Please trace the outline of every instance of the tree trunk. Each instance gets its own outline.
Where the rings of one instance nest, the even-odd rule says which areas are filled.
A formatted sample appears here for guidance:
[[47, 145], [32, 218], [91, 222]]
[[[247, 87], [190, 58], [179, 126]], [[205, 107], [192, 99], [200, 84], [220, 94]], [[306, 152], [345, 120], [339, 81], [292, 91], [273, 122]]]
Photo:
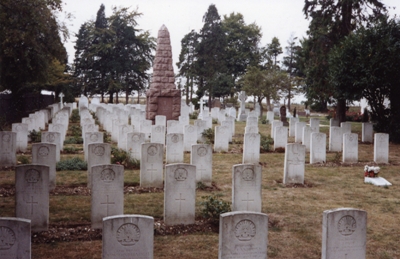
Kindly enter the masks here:
[[109, 103], [113, 103], [113, 92], [110, 92], [109, 97], [110, 95], [109, 99]]
[[267, 103], [267, 107], [268, 111], [272, 111], [271, 106], [270, 98], [268, 97], [266, 97]]
[[125, 95], [126, 93], [125, 100], [125, 104], [128, 104], [129, 102], [129, 93], [128, 86], [126, 86], [126, 90]]
[[258, 96], [258, 101], [260, 108], [260, 114], [259, 118], [262, 119], [263, 113], [262, 98], [259, 98]]
[[192, 102], [193, 94], [193, 76], [189, 79], [191, 80], [190, 83], [190, 102]]
[[290, 102], [291, 98], [291, 86], [290, 84], [288, 91], [288, 102], [287, 106], [290, 113], [290, 111], [291, 107], [290, 109], [291, 100]]
[[339, 99], [337, 100], [336, 113], [336, 119], [339, 120], [339, 123], [347, 121], [346, 120], [346, 100], [344, 99]]
[[101, 92], [101, 102], [104, 103], [104, 92]]

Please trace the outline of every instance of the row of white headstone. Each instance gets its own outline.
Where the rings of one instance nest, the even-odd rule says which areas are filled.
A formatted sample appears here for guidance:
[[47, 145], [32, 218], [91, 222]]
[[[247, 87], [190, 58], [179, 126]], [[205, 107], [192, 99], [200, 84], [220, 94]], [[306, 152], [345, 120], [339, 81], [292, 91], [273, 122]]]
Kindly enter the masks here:
[[[219, 233], [219, 246], [218, 259], [239, 258], [267, 258], [268, 244], [268, 214], [244, 211], [238, 211], [220, 214]], [[154, 218], [149, 215], [117, 215], [106, 217], [102, 220], [102, 259], [110, 259], [128, 258], [153, 258], [154, 250]], [[359, 259], [366, 258], [367, 224], [367, 212], [363, 210], [348, 208], [337, 209], [324, 211], [322, 219], [322, 236], [321, 259], [340, 258], [355, 258]], [[0, 258], [31, 258], [31, 221], [23, 218], [0, 218], [0, 231], [1, 237], [0, 248]]]

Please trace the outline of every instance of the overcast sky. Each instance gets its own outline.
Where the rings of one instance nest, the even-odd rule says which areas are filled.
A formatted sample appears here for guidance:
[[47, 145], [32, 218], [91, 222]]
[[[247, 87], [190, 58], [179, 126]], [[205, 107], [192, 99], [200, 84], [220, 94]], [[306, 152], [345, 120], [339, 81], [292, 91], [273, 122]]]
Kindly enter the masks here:
[[[181, 47], [181, 39], [193, 29], [199, 32], [203, 25], [202, 19], [210, 4], [215, 4], [220, 16], [227, 15], [233, 12], [243, 14], [246, 24], [255, 23], [262, 28], [262, 38], [261, 42], [262, 46], [270, 43], [273, 37], [277, 37], [284, 49], [291, 35], [300, 39], [304, 36], [309, 24], [302, 12], [304, 4], [303, 0], [215, 0], [211, 1], [197, 0], [142, 0], [138, 1], [126, 0], [92, 0], [88, 1], [80, 0], [63, 0], [63, 9], [75, 17], [71, 21], [67, 21], [71, 36], [66, 45], [69, 57], [69, 62], [73, 62], [75, 39], [74, 34], [78, 32], [81, 25], [90, 19], [95, 20], [97, 12], [102, 3], [105, 5], [107, 18], [111, 15], [113, 6], [122, 7], [129, 7], [136, 9], [143, 14], [138, 20], [138, 28], [149, 31], [152, 37], [157, 37], [157, 32], [164, 23], [170, 32], [175, 74], [177, 69], [175, 64], [178, 60]], [[396, 6], [400, 5], [400, 0], [382, 0], [387, 6]], [[400, 17], [400, 7], [389, 11], [392, 15], [396, 14]], [[59, 19], [63, 20], [62, 15]]]

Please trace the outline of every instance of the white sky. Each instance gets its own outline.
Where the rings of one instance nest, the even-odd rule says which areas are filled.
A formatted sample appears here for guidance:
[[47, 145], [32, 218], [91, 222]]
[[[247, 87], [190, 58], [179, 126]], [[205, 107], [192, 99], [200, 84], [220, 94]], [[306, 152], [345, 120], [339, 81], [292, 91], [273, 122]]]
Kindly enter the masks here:
[[[65, 44], [69, 57], [69, 62], [72, 63], [75, 51], [73, 47], [75, 39], [74, 34], [78, 32], [81, 25], [85, 22], [91, 19], [95, 20], [97, 12], [103, 2], [105, 6], [106, 17], [112, 15], [112, 6], [123, 7], [131, 7], [132, 10], [138, 8], [138, 11], [142, 13], [141, 17], [137, 19], [139, 29], [148, 30], [152, 36], [156, 38], [160, 27], [165, 24], [170, 33], [173, 57], [174, 73], [178, 72], [175, 64], [178, 60], [181, 47], [181, 39], [193, 29], [199, 32], [203, 25], [202, 17], [206, 12], [210, 4], [215, 4], [219, 14], [223, 19], [223, 15], [228, 15], [233, 12], [242, 14], [246, 23], [249, 24], [254, 22], [261, 27], [262, 35], [261, 45], [264, 46], [272, 41], [273, 36], [278, 38], [285, 54], [285, 47], [291, 35], [300, 38], [305, 37], [309, 22], [305, 17], [302, 11], [304, 4], [304, 0], [217, 0], [210, 1], [198, 0], [138, 0], [140, 1], [116, 0], [111, 1], [103, 0], [63, 0], [63, 10], [72, 14], [75, 18], [71, 21], [65, 21], [67, 22], [71, 35], [70, 39]], [[382, 0], [382, 2], [388, 6], [395, 7], [400, 5], [400, 0]], [[400, 8], [389, 10], [390, 14], [400, 16]]]

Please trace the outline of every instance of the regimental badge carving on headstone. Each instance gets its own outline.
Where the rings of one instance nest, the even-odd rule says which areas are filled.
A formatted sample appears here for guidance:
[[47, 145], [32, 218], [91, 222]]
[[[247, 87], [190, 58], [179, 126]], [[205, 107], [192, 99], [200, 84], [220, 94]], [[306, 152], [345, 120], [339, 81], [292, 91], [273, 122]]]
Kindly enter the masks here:
[[133, 134], [132, 136], [132, 140], [133, 142], [137, 142], [141, 139], [140, 138], [139, 134]]
[[132, 246], [136, 244], [139, 240], [141, 235], [140, 230], [137, 225], [131, 223], [127, 223], [122, 225], [118, 228], [116, 237], [118, 242], [122, 245], [125, 246]]
[[105, 148], [101, 146], [96, 146], [94, 150], [94, 154], [98, 156], [103, 156], [105, 152]]
[[148, 147], [147, 151], [148, 155], [153, 156], [155, 156], [157, 153], [157, 147], [153, 145], [152, 145]]
[[171, 137], [171, 139], [173, 143], [177, 143], [179, 140], [179, 136], [175, 134]]
[[22, 126], [21, 125], [17, 125], [16, 130], [16, 131], [20, 132], [18, 131], [22, 131]]
[[49, 155], [49, 148], [45, 146], [41, 146], [43, 147], [40, 147], [38, 151], [38, 155], [41, 157], [45, 157]]
[[93, 143], [94, 142], [98, 141], [98, 137], [97, 134], [92, 134], [90, 135], [90, 139]]
[[0, 250], [9, 250], [14, 244], [16, 240], [15, 234], [13, 230], [9, 228], [4, 226], [0, 226]]
[[197, 150], [197, 154], [202, 157], [206, 156], [207, 154], [207, 149], [204, 147], [199, 147]]
[[343, 216], [338, 222], [338, 230], [341, 235], [345, 236], [349, 236], [353, 234], [357, 227], [356, 225], [356, 221], [353, 216], [347, 215], [345, 216]]
[[11, 135], [9, 133], [5, 133], [2, 138], [2, 141], [5, 142], [10, 142], [11, 138]]
[[55, 141], [55, 135], [53, 133], [49, 133], [46, 138], [47, 141], [52, 143], [53, 142]]
[[113, 170], [109, 169], [106, 169], [101, 172], [101, 177], [100, 177], [102, 181], [107, 183], [112, 182], [115, 178], [115, 172]]
[[188, 173], [186, 169], [184, 168], [179, 168], [175, 170], [174, 175], [175, 179], [178, 181], [185, 181], [187, 179]]
[[252, 221], [245, 219], [238, 222], [235, 227], [234, 233], [236, 237], [239, 241], [250, 241], [256, 234], [256, 228], [255, 224]]
[[57, 125], [53, 126], [53, 128], [55, 131], [59, 131], [60, 129], [61, 128]]
[[187, 130], [189, 133], [193, 133], [194, 132], [194, 128], [195, 127], [191, 126], [187, 128]]
[[36, 183], [38, 182], [40, 178], [40, 174], [39, 171], [38, 171], [34, 169], [30, 169], [25, 172], [25, 179], [27, 183]]
[[247, 168], [243, 170], [242, 175], [242, 179], [245, 181], [253, 181], [255, 176], [254, 171], [254, 170], [250, 168]]
[[155, 126], [155, 132], [160, 133], [162, 131], [162, 127], [161, 126], [157, 126], [156, 128]]

